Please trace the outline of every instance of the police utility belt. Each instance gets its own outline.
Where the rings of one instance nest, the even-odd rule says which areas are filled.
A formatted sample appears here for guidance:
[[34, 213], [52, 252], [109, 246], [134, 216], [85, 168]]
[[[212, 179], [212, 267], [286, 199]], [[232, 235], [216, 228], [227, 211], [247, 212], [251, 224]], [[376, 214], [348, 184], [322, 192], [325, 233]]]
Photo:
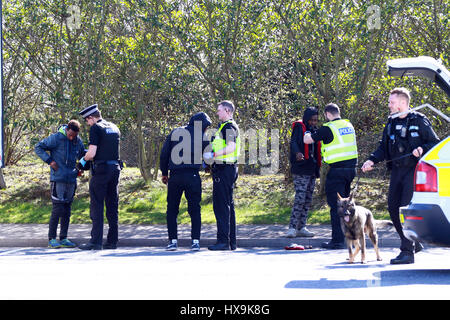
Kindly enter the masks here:
[[235, 162], [231, 163], [227, 162], [222, 162], [222, 161], [219, 163], [214, 162], [211, 166], [211, 169], [213, 173], [224, 169], [228, 167], [236, 167], [236, 163]]
[[93, 167], [94, 171], [96, 166], [97, 167], [103, 165], [119, 165], [121, 170], [122, 168], [123, 170], [123, 161], [121, 160], [94, 160], [93, 163]]

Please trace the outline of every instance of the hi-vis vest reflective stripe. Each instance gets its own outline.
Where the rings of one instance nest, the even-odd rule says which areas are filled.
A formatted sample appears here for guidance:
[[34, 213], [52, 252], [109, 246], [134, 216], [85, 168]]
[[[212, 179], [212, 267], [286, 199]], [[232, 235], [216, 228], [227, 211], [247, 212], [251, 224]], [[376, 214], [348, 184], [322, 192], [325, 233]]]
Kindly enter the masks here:
[[[212, 146], [213, 152], [215, 152], [222, 149], [226, 147], [226, 140], [222, 138], [222, 136], [226, 136], [226, 134], [221, 134], [221, 132], [223, 128], [226, 124], [230, 123], [234, 124], [237, 129], [238, 130], [239, 130], [237, 126], [232, 120], [229, 120], [225, 122], [221, 124], [221, 125], [215, 134], [215, 138], [212, 142]], [[238, 159], [240, 152], [240, 141], [239, 132], [236, 138], [236, 147], [233, 153], [228, 154], [216, 157], [215, 160], [220, 160], [226, 162], [235, 163]]]
[[340, 119], [323, 124], [330, 128], [333, 134], [333, 138], [332, 142], [328, 144], [324, 144], [322, 147], [322, 156], [324, 161], [329, 164], [333, 163], [357, 158], [357, 148], [355, 131], [353, 126], [348, 120], [344, 119]]

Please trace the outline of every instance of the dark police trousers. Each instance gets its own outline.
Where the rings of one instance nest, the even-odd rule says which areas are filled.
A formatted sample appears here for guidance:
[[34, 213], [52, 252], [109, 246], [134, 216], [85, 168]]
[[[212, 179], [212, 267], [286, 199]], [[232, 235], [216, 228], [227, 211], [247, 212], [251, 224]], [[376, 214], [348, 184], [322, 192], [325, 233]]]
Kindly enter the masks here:
[[414, 243], [406, 238], [404, 235], [402, 225], [400, 221], [399, 210], [400, 206], [405, 206], [409, 204], [412, 198], [414, 190], [414, 177], [415, 167], [399, 167], [393, 166], [391, 174], [388, 196], [388, 210], [392, 221], [396, 230], [400, 237], [401, 241], [400, 251], [414, 252]]
[[166, 217], [167, 221], [169, 240], [177, 239], [177, 218], [179, 211], [179, 205], [184, 191], [188, 206], [188, 210], [191, 220], [191, 238], [200, 240], [201, 222], [201, 209], [200, 204], [202, 192], [201, 181], [198, 170], [192, 169], [181, 169], [177, 170], [171, 170], [168, 182], [167, 205], [167, 213]]
[[335, 168], [331, 167], [327, 175], [325, 187], [327, 202], [330, 208], [330, 212], [332, 228], [332, 237], [331, 241], [334, 243], [343, 243], [345, 239], [342, 231], [340, 218], [337, 209], [337, 192], [343, 197], [348, 197], [350, 193], [351, 189], [351, 183], [354, 178], [356, 174], [356, 168]]
[[236, 222], [233, 195], [233, 191], [238, 174], [236, 165], [222, 164], [213, 166], [213, 208], [217, 223], [217, 243], [224, 243], [236, 245]]
[[67, 238], [68, 231], [71, 213], [71, 207], [75, 192], [77, 187], [76, 183], [71, 183], [53, 182], [52, 180], [51, 185], [52, 211], [49, 223], [49, 232], [48, 234], [49, 240], [56, 239], [57, 227], [60, 220], [60, 240]]
[[95, 164], [92, 173], [89, 186], [90, 198], [90, 216], [92, 221], [91, 244], [102, 245], [104, 218], [104, 206], [106, 206], [106, 216], [109, 227], [107, 238], [107, 244], [117, 244], [118, 240], [118, 204], [119, 200], [118, 195], [118, 186], [120, 174], [120, 169], [119, 164], [108, 164], [104, 163], [99, 165]]

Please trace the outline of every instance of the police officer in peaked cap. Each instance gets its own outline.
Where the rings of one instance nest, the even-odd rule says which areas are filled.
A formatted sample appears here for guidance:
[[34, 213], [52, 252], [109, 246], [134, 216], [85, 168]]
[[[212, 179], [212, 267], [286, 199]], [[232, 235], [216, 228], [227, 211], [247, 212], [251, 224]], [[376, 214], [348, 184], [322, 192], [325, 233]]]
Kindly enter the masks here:
[[[118, 186], [121, 168], [121, 163], [119, 154], [120, 136], [120, 131], [114, 123], [103, 119], [96, 103], [84, 109], [79, 113], [90, 127], [89, 138], [89, 147], [87, 153], [80, 161], [82, 165], [91, 160], [91, 177], [89, 186], [90, 200], [90, 215], [92, 222], [91, 238], [89, 242], [78, 247], [85, 250], [116, 249], [118, 240]], [[109, 227], [106, 241], [102, 246], [103, 238], [104, 205], [106, 208], [106, 216]]]

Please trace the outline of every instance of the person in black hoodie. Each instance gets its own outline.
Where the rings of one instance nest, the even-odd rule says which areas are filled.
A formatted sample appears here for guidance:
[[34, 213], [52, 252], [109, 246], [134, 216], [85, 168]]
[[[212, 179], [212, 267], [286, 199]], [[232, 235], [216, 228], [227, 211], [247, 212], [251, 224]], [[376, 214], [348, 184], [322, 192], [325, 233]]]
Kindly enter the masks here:
[[291, 169], [295, 190], [295, 198], [292, 210], [287, 237], [311, 237], [315, 235], [306, 228], [308, 211], [312, 201], [312, 197], [315, 185], [315, 181], [319, 176], [319, 172], [321, 164], [321, 159], [320, 142], [308, 145], [303, 142], [303, 137], [306, 132], [314, 132], [317, 130], [318, 116], [318, 112], [316, 108], [310, 107], [305, 110], [303, 117], [303, 121], [298, 121], [294, 122], [292, 132], [290, 144], [290, 157]]
[[203, 161], [202, 155], [204, 150], [210, 143], [203, 139], [206, 129], [211, 125], [211, 121], [209, 117], [206, 113], [200, 112], [192, 116], [187, 126], [174, 129], [167, 137], [163, 146], [160, 156], [160, 168], [162, 172], [162, 182], [168, 186], [167, 201], [167, 220], [169, 243], [166, 249], [169, 251], [173, 251], [177, 249], [177, 219], [181, 197], [184, 191], [188, 206], [188, 212], [191, 218], [191, 232], [192, 244], [191, 249], [195, 251], [200, 249], [199, 245], [201, 226], [201, 209], [200, 205], [202, 190], [199, 169], [202, 167]]

